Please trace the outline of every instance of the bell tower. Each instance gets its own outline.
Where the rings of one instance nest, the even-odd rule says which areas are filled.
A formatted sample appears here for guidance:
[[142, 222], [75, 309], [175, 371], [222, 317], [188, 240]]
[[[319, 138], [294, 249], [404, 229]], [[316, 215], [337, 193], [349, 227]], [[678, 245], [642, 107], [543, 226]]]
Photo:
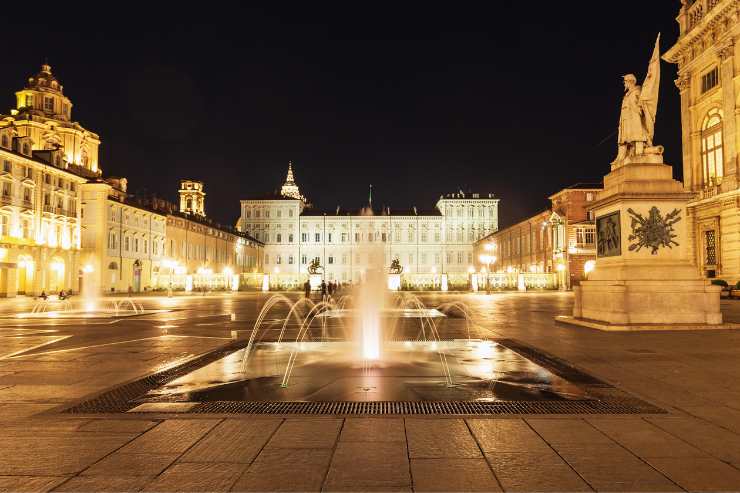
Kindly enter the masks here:
[[205, 217], [205, 213], [204, 202], [206, 193], [203, 190], [204, 186], [203, 182], [191, 180], [181, 180], [179, 192], [180, 200], [180, 212], [187, 214], [197, 215]]

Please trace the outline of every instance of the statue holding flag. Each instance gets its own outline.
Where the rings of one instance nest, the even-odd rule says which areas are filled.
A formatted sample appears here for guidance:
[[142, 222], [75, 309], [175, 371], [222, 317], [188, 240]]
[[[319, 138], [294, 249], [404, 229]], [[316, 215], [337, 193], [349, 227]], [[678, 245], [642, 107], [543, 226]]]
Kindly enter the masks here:
[[643, 86], [638, 85], [636, 76], [632, 74], [623, 76], [625, 92], [622, 103], [618, 132], [618, 155], [614, 162], [615, 164], [623, 161], [628, 157], [649, 154], [662, 154], [662, 146], [653, 147], [653, 143], [655, 120], [656, 116], [660, 81], [660, 59], [659, 48], [660, 34], [658, 36]]

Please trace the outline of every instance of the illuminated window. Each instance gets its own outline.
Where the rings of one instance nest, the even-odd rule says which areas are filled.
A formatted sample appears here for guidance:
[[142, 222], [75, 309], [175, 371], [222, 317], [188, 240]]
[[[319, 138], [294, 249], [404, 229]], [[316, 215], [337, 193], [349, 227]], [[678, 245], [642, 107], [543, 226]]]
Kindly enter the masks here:
[[54, 102], [53, 98], [49, 97], [45, 97], [44, 100], [44, 110], [49, 111], [53, 111], [54, 107]]
[[31, 95], [26, 95], [25, 100], [25, 107], [29, 108], [33, 107], [33, 96]]
[[716, 235], [714, 230], [705, 231], [705, 253], [706, 257], [705, 264], [708, 265], [713, 266], [717, 264], [716, 257]]
[[719, 109], [713, 109], [705, 118], [702, 126], [701, 139], [701, 153], [703, 170], [704, 184], [709, 185], [717, 184], [719, 180], [723, 177], [723, 136], [722, 115]]
[[706, 93], [706, 92], [715, 87], [719, 84], [719, 76], [718, 67], [716, 67], [711, 70], [703, 75], [702, 74], [701, 81], [701, 90], [702, 94]]

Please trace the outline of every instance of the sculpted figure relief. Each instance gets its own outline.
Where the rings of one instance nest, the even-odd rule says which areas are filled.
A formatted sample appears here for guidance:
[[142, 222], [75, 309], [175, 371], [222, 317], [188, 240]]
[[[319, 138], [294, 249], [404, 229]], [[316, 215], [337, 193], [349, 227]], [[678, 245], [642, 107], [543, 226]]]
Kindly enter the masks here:
[[637, 156], [645, 154], [662, 154], [662, 147], [653, 147], [654, 131], [660, 81], [660, 60], [659, 47], [660, 35], [658, 35], [646, 78], [642, 86], [638, 85], [636, 75], [628, 74], [623, 77], [625, 93], [622, 103], [618, 131], [618, 153], [615, 163], [622, 162], [627, 156]]

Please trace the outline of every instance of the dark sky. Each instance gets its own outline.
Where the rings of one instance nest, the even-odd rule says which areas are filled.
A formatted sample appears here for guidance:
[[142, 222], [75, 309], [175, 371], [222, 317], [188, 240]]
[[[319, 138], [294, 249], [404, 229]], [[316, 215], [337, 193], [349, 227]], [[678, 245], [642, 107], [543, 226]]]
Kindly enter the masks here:
[[[642, 82], [657, 33], [661, 30], [664, 52], [677, 38], [679, 0], [654, 0], [629, 3], [581, 1], [551, 2], [423, 3], [413, 5], [346, 2], [340, 7], [313, 2], [300, 6], [279, 2], [258, 9], [215, 4], [184, 12], [159, 12], [120, 4], [120, 11], [68, 10], [45, 17], [50, 24], [24, 23], [25, 15], [13, 15], [2, 31], [7, 48], [0, 59], [2, 110], [14, 106], [14, 94], [46, 57], [74, 105], [73, 118], [102, 137], [100, 165], [106, 175], [129, 177], [130, 191], [147, 190], [174, 199], [180, 177], [206, 181], [208, 215], [232, 224], [239, 214], [238, 200], [274, 191], [283, 181], [288, 161], [292, 159], [300, 188], [319, 208], [356, 207], [366, 203], [368, 184], [373, 183], [374, 203], [399, 208], [432, 208], [439, 195], [462, 188], [494, 193], [502, 200], [499, 214], [503, 226], [547, 206], [546, 196], [574, 183], [600, 181], [615, 154], [616, 129], [622, 92], [621, 75], [634, 72]], [[664, 63], [655, 143], [666, 145], [666, 159], [680, 179], [680, 117], [674, 66]]]

